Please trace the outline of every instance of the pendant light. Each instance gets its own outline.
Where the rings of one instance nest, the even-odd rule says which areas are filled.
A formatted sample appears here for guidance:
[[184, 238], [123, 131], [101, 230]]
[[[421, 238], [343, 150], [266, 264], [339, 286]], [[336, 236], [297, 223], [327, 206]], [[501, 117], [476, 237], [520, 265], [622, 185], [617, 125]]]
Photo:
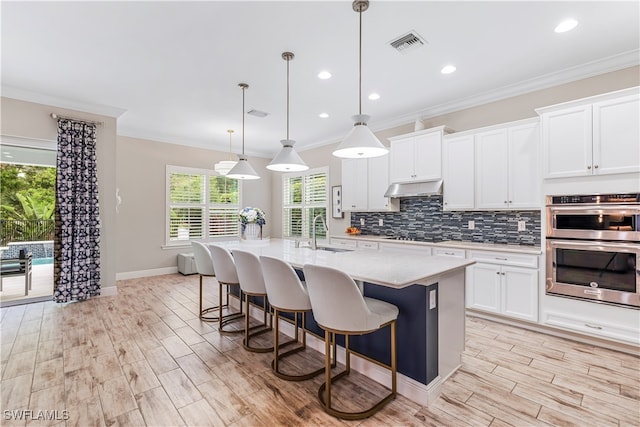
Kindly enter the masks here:
[[214, 165], [214, 169], [218, 174], [222, 176], [226, 176], [229, 172], [237, 163], [237, 161], [232, 160], [232, 134], [235, 130], [230, 129], [226, 131], [229, 133], [229, 160], [223, 160], [219, 162]]
[[389, 150], [384, 146], [367, 126], [367, 121], [371, 118], [367, 115], [363, 115], [361, 106], [362, 102], [362, 13], [368, 9], [369, 5], [369, 0], [355, 0], [352, 4], [353, 10], [359, 14], [360, 29], [359, 32], [359, 114], [352, 117], [354, 121], [354, 126], [332, 154], [337, 157], [346, 158], [365, 158], [382, 156], [387, 154]]
[[291, 52], [282, 52], [282, 57], [287, 63], [287, 119], [286, 123], [287, 127], [286, 135], [286, 139], [280, 141], [283, 147], [274, 159], [267, 165], [267, 169], [280, 172], [285, 172], [304, 171], [309, 169], [309, 168], [294, 149], [293, 146], [296, 141], [289, 139], [289, 61], [294, 58], [294, 54]]
[[245, 115], [245, 91], [249, 86], [245, 83], [241, 83], [238, 85], [242, 90], [243, 95], [242, 110], [242, 154], [238, 156], [238, 162], [229, 172], [226, 176], [229, 178], [235, 179], [248, 180], [259, 179], [260, 177], [249, 163], [244, 149], [244, 137]]

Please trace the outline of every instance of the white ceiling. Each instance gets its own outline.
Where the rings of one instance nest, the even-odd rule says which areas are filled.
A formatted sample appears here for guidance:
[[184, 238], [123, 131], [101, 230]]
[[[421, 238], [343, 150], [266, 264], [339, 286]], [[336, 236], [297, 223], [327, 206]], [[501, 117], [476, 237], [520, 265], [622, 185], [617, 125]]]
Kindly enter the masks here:
[[[286, 138], [286, 62], [280, 57], [283, 51], [294, 51], [295, 59], [290, 63], [291, 87], [290, 136], [299, 150], [340, 140], [352, 126], [350, 117], [358, 111], [358, 14], [352, 10], [351, 1], [105, 2], [57, 2], [1, 1], [2, 95], [118, 117], [118, 134], [222, 150], [228, 150], [228, 129], [235, 129], [234, 152], [241, 151], [242, 93], [237, 84], [247, 82], [246, 110], [257, 109], [271, 113], [265, 118], [245, 116], [246, 153], [270, 156], [279, 151], [279, 141]], [[425, 117], [639, 64], [640, 1], [566, 1], [532, 2], [374, 1], [363, 15], [363, 113], [371, 115], [370, 127], [374, 130], [415, 121], [416, 117]], [[387, 43], [410, 31], [418, 32], [429, 44], [404, 54], [398, 53]], [[569, 16], [580, 22], [572, 32], [556, 34], [553, 27]], [[441, 75], [440, 69], [451, 62], [459, 69], [452, 75]], [[319, 80], [316, 74], [325, 69], [334, 74], [330, 80]], [[366, 96], [375, 90], [382, 98], [370, 102]], [[331, 115], [326, 120], [317, 117], [322, 111]]]

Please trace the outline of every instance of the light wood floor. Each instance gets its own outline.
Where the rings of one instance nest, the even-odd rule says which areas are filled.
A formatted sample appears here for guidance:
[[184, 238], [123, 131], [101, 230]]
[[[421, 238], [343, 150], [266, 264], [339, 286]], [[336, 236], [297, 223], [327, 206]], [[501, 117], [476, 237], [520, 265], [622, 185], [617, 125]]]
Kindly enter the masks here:
[[[326, 425], [401, 426], [422, 425], [445, 426], [527, 426], [531, 425], [582, 426], [640, 426], [640, 359], [633, 356], [474, 318], [467, 318], [467, 344], [462, 368], [444, 383], [442, 397], [426, 408], [400, 396], [374, 417], [360, 422], [342, 422], [323, 413], [315, 399], [320, 378], [297, 383], [279, 380], [270, 373], [270, 354], [249, 353], [243, 350], [238, 336], [221, 336], [212, 324], [202, 323], [197, 317], [198, 276], [184, 277], [178, 274], [118, 282], [118, 295], [69, 304], [40, 303], [1, 308], [1, 425], [114, 426], [197, 426]], [[370, 380], [355, 373], [352, 381], [337, 391], [354, 396], [347, 406], [354, 406], [383, 390]], [[13, 420], [7, 411], [31, 410], [34, 418], [42, 411], [56, 411], [53, 421]], [[311, 351], [287, 367], [321, 365], [323, 356]], [[217, 287], [210, 278], [208, 293]]]

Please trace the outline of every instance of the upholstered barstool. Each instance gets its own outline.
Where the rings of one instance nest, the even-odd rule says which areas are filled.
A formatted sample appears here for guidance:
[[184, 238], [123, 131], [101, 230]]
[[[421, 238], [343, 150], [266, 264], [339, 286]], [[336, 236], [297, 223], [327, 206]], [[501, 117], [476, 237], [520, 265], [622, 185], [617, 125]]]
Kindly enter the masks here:
[[244, 329], [230, 330], [225, 330], [224, 326], [231, 322], [243, 318], [242, 305], [241, 303], [239, 313], [230, 313], [223, 316], [223, 296], [222, 287], [227, 286], [227, 307], [228, 305], [228, 290], [232, 287], [237, 287], [238, 289], [240, 300], [242, 303], [242, 292], [240, 288], [235, 264], [232, 256], [229, 250], [221, 246], [212, 244], [207, 246], [211, 253], [215, 273], [220, 287], [219, 298], [219, 313], [218, 320], [220, 333], [241, 333]]
[[[218, 310], [218, 306], [212, 306], [203, 309], [203, 277], [215, 277], [215, 273], [212, 256], [208, 248], [200, 242], [192, 241], [192, 245], [197, 271], [199, 275], [199, 318], [205, 321], [217, 321], [219, 316], [213, 316], [209, 314]], [[222, 292], [222, 287], [220, 284], [219, 288], [219, 292]]]
[[[395, 305], [363, 296], [354, 280], [342, 271], [332, 268], [307, 264], [303, 267], [314, 317], [318, 324], [325, 332], [325, 382], [319, 387], [318, 396], [321, 404], [326, 412], [336, 417], [351, 420], [361, 419], [373, 415], [396, 396], [397, 371], [396, 360], [396, 322], [399, 311]], [[371, 407], [359, 412], [346, 412], [332, 408], [331, 383], [350, 374], [350, 360], [349, 335], [365, 335], [386, 327], [390, 327], [391, 336], [390, 345], [391, 364], [387, 365], [379, 361], [369, 360], [391, 370], [391, 392]], [[331, 376], [330, 361], [330, 344], [335, 338], [335, 334], [345, 335], [346, 369], [334, 377]]]
[[[276, 258], [265, 256], [260, 257], [266, 289], [270, 304], [273, 310], [274, 324], [274, 358], [272, 362], [272, 370], [275, 375], [283, 379], [293, 381], [300, 381], [312, 378], [324, 372], [324, 367], [311, 372], [296, 374], [284, 374], [279, 367], [279, 362], [284, 358], [306, 349], [305, 314], [311, 311], [311, 305], [305, 284], [301, 281], [293, 268], [288, 263]], [[301, 314], [302, 345], [285, 352], [279, 353], [279, 312], [291, 313], [294, 317], [293, 321], [295, 329], [294, 339], [284, 344], [299, 342], [298, 314]], [[335, 341], [333, 347], [333, 359], [335, 365]]]
[[[251, 346], [250, 341], [251, 338], [272, 330], [272, 318], [270, 313], [268, 313], [268, 306], [267, 293], [263, 277], [263, 274], [259, 258], [251, 252], [235, 249], [233, 249], [233, 257], [235, 262], [241, 290], [244, 296], [245, 310], [245, 322], [243, 346], [246, 350], [261, 353], [269, 352], [273, 351], [273, 346], [265, 347], [261, 347]], [[262, 324], [250, 327], [250, 297], [262, 297], [262, 301], [263, 320]], [[267, 317], [269, 317], [269, 323], [267, 323]]]

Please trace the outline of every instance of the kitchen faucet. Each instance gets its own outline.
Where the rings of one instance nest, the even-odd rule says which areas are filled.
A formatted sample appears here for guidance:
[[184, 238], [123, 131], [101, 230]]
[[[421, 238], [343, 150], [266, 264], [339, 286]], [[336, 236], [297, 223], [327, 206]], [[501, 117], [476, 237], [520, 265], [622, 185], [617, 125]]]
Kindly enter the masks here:
[[312, 238], [311, 249], [316, 251], [317, 247], [316, 234], [316, 222], [319, 217], [324, 227], [325, 231], [329, 231], [326, 223], [322, 215], [318, 215], [314, 217], [312, 227]]

